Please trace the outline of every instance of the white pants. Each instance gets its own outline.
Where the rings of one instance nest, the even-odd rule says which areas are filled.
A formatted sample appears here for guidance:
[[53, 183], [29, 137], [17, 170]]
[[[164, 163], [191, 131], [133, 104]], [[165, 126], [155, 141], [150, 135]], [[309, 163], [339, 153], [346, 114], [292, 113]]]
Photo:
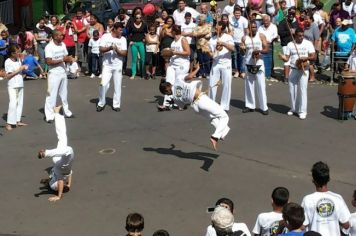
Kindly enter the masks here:
[[[168, 82], [172, 85], [174, 85], [176, 79], [179, 79], [184, 77], [182, 76], [186, 76], [189, 71], [190, 65], [190, 64], [188, 61], [187, 63], [183, 63], [182, 65], [169, 64], [166, 71], [166, 82]], [[170, 95], [165, 95], [164, 98], [163, 105], [166, 106], [170, 106], [170, 105], [169, 101], [172, 100], [173, 97]]]
[[193, 103], [192, 104], [193, 109], [200, 114], [204, 116], [206, 116], [211, 119], [211, 124], [215, 127], [215, 131], [211, 136], [218, 139], [224, 139], [225, 137], [228, 133], [230, 129], [228, 126], [229, 118], [227, 114], [221, 106], [207, 96], [208, 95], [202, 94], [199, 99]]
[[291, 111], [294, 112], [299, 113], [297, 114], [303, 113], [307, 114], [307, 90], [309, 74], [309, 70], [304, 71], [293, 68], [291, 68], [291, 71], [289, 77], [289, 87], [291, 106]]
[[7, 115], [7, 123], [13, 125], [15, 125], [18, 124], [16, 123], [21, 121], [22, 112], [23, 108], [23, 87], [17, 88], [12, 88], [8, 87], [9, 101], [9, 107]]
[[257, 74], [253, 74], [249, 72], [246, 73], [245, 86], [245, 107], [252, 109], [256, 109], [256, 95], [257, 95], [259, 103], [259, 108], [263, 111], [264, 111], [268, 110], [267, 101], [266, 91], [265, 76], [264, 70], [260, 70]]
[[65, 72], [61, 73], [56, 72], [52, 72], [50, 71], [48, 75], [48, 91], [47, 89], [48, 94], [46, 98], [45, 105], [45, 113], [46, 119], [47, 121], [52, 120], [54, 120], [54, 108], [56, 105], [57, 96], [58, 92], [61, 99], [64, 112], [64, 113], [67, 117], [72, 115], [72, 113], [69, 109], [67, 98], [68, 92], [67, 88], [68, 84], [68, 81], [67, 76]]
[[222, 92], [220, 104], [223, 110], [228, 111], [230, 106], [231, 92], [231, 87], [232, 73], [231, 64], [223, 65], [214, 63], [211, 70], [210, 74], [209, 85], [209, 96], [212, 100], [216, 101], [217, 86], [215, 86], [216, 84], [220, 79], [221, 77], [222, 83]]
[[122, 74], [122, 64], [119, 65], [114, 67], [115, 66], [105, 66], [104, 64], [102, 71], [102, 78], [99, 90], [99, 99], [98, 106], [103, 107], [105, 106], [106, 102], [106, 94], [110, 86], [110, 80], [113, 79], [114, 85], [113, 104], [113, 108], [120, 108], [121, 104], [121, 96]]

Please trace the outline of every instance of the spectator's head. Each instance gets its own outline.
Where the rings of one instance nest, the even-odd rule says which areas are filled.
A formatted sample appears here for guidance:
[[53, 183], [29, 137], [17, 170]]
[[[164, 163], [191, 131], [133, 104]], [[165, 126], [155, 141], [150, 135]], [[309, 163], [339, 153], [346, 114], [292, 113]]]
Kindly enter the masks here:
[[219, 33], [224, 32], [226, 31], [227, 25], [225, 22], [221, 21], [220, 21], [216, 24], [215, 29], [215, 31]]
[[340, 27], [342, 22], [341, 18], [338, 17], [335, 21], [335, 23], [336, 27]]
[[32, 48], [28, 48], [27, 50], [26, 48], [26, 53], [29, 55], [33, 55], [34, 53], [34, 49]]
[[212, 226], [213, 226], [216, 232], [217, 236], [220, 236], [225, 235], [228, 233], [232, 232], [232, 228], [234, 221], [234, 217], [230, 210], [229, 210], [226, 208], [221, 206], [217, 206], [214, 211], [211, 217], [212, 222]]
[[294, 7], [290, 7], [288, 10], [288, 14], [287, 16], [288, 20], [292, 22], [294, 19], [296, 15], [296, 8]]
[[264, 16], [263, 14], [262, 21], [262, 22], [265, 27], [269, 27], [271, 23], [271, 17], [269, 15], [265, 14]]
[[203, 25], [206, 24], [206, 15], [202, 14], [201, 15], [200, 14], [198, 18], [199, 20], [199, 25]]
[[305, 232], [304, 235], [305, 236], [323, 236], [319, 233], [314, 231], [307, 231], [309, 232]]
[[182, 11], [185, 9], [186, 5], [186, 1], [184, 0], [178, 0], [177, 5], [178, 3], [178, 8], [181, 12]]
[[241, 16], [241, 8], [237, 6], [236, 8], [235, 6], [233, 13], [236, 19], [239, 19]]
[[280, 7], [282, 10], [286, 9], [287, 5], [286, 7], [286, 0], [280, 0], [279, 3]]
[[306, 15], [305, 14], [304, 21], [304, 26], [306, 27], [310, 27], [313, 21], [314, 21], [313, 19], [313, 15], [314, 14], [310, 13]]
[[277, 207], [283, 207], [288, 203], [289, 199], [289, 192], [287, 188], [283, 187], [278, 187], [274, 189], [271, 196], [272, 200], [272, 204]]
[[94, 30], [93, 33], [93, 38], [94, 40], [98, 40], [100, 36], [99, 31], [98, 30]]
[[2, 39], [6, 39], [8, 35], [6, 30], [2, 30], [0, 34], [0, 35]]
[[208, 9], [209, 11], [208, 6], [206, 3], [202, 3], [200, 7], [200, 10], [202, 14], [208, 14]]
[[334, 9], [337, 11], [339, 11], [343, 8], [342, 7], [340, 2], [336, 2], [334, 5]]
[[324, 5], [320, 0], [319, 2], [315, 3], [316, 9], [317, 11], [318, 9], [318, 11], [323, 9]]
[[108, 28], [112, 28], [114, 23], [114, 20], [112, 18], [108, 18], [106, 24]]
[[140, 24], [142, 21], [142, 15], [140, 14], [138, 14], [134, 16], [134, 19], [136, 24]]
[[112, 29], [111, 33], [117, 37], [121, 37], [122, 33], [124, 27], [122, 23], [118, 22], [115, 22]]
[[162, 79], [159, 86], [159, 90], [162, 94], [167, 95], [172, 95], [172, 87], [171, 83], [168, 82], [164, 79]]
[[172, 16], [168, 16], [165, 21], [165, 23], [164, 21], [165, 25], [167, 25], [169, 27], [175, 24], [174, 18]]
[[304, 38], [304, 30], [301, 28], [297, 28], [295, 31], [295, 39], [296, 43], [300, 44], [300, 42], [301, 44]]
[[148, 28], [149, 34], [154, 35], [158, 34], [157, 33], [157, 28], [155, 24], [151, 24]]
[[350, 5], [352, 2], [352, 0], [345, 0], [345, 4], [346, 6], [350, 6]]
[[167, 10], [162, 10], [161, 14], [161, 18], [164, 20], [167, 19], [167, 18], [169, 15]]
[[166, 230], [160, 229], [162, 230], [158, 230], [153, 233], [153, 236], [169, 236], [169, 234]]
[[12, 45], [8, 47], [8, 57], [15, 59], [19, 58], [21, 51], [20, 53], [20, 48], [16, 45]]
[[229, 23], [229, 16], [226, 14], [222, 14], [221, 17], [221, 21], [227, 24]]
[[356, 190], [354, 190], [353, 197], [351, 202], [354, 207], [356, 207]]
[[143, 11], [141, 7], [135, 7], [132, 12], [132, 17], [134, 17], [139, 14], [142, 15], [143, 15]]
[[118, 15], [120, 20], [124, 20], [126, 17], [126, 13], [125, 9], [121, 8], [120, 10], [119, 8]]
[[230, 210], [231, 213], [235, 212], [234, 211], [234, 205], [233, 201], [228, 198], [220, 198], [220, 200], [219, 198], [215, 204], [215, 206], [219, 206], [224, 207], [229, 210]]
[[180, 35], [181, 35], [181, 27], [178, 25], [173, 25], [172, 28], [172, 34], [173, 36]]
[[282, 212], [283, 218], [285, 222], [287, 227], [290, 231], [298, 229], [302, 227], [305, 218], [304, 214], [304, 210], [299, 204], [293, 203], [287, 203], [284, 207]]
[[188, 25], [191, 21], [192, 16], [190, 12], [186, 12], [185, 15], [185, 21]]
[[53, 15], [50, 19], [52, 25], [54, 26], [58, 26], [59, 24], [59, 20], [57, 16], [55, 15]]
[[228, 4], [231, 6], [233, 6], [236, 2], [236, 0], [229, 0]]
[[92, 27], [93, 26], [98, 22], [98, 17], [97, 16], [93, 14], [94, 15], [90, 15], [89, 19], [89, 23]]
[[39, 29], [43, 29], [45, 26], [45, 19], [43, 18], [41, 18], [38, 23], [38, 27]]
[[82, 19], [83, 15], [83, 9], [79, 8], [78, 8], [76, 12], [76, 17], [78, 20]]
[[316, 187], [321, 187], [326, 186], [330, 179], [329, 168], [327, 164], [323, 162], [319, 161], [320, 162], [315, 163], [312, 168], [311, 170], [313, 179], [313, 183], [314, 183]]
[[52, 36], [53, 40], [56, 44], [60, 44], [61, 43], [63, 39], [63, 35], [61, 31], [57, 30], [53, 30], [52, 32]]
[[255, 36], [257, 32], [257, 24], [255, 20], [253, 20], [249, 22], [249, 28], [251, 32], [252, 36]]
[[67, 20], [65, 24], [66, 29], [68, 29], [72, 27], [73, 25], [71, 21], [69, 20]]
[[143, 231], [144, 227], [144, 219], [142, 215], [138, 213], [132, 213], [128, 215], [126, 219], [126, 224], [125, 228], [129, 234], [130, 236], [131, 234], [129, 233], [139, 233]]

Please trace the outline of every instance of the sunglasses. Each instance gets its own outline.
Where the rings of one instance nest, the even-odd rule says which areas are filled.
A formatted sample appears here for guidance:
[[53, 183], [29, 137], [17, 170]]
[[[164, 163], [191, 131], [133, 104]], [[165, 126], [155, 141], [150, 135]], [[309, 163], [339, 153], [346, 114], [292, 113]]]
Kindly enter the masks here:
[[137, 17], [134, 19], [138, 20], [136, 19], [141, 19], [141, 17]]

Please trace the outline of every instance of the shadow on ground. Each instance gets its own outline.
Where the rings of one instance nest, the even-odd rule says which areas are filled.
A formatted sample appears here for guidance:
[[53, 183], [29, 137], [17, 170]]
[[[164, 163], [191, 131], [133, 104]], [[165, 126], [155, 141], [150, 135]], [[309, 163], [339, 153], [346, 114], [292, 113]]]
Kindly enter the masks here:
[[214, 161], [214, 159], [217, 159], [219, 155], [211, 153], [201, 152], [184, 152], [180, 150], [176, 150], [174, 143], [173, 145], [172, 143], [170, 148], [160, 148], [144, 147], [143, 150], [146, 151], [156, 152], [163, 155], [169, 155], [184, 159], [200, 160], [203, 161], [203, 165], [199, 167], [205, 171], [209, 171], [209, 169], [212, 165]]

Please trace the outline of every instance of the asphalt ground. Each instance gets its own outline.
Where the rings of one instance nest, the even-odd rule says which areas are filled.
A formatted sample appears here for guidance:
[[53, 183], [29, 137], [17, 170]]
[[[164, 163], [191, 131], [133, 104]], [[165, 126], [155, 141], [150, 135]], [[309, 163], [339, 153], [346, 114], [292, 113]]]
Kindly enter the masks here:
[[[231, 107], [229, 114], [231, 131], [224, 142], [220, 142], [218, 151], [212, 150], [209, 140], [212, 130], [208, 120], [198, 115], [190, 108], [185, 111], [156, 112], [157, 100], [162, 99], [158, 91], [159, 80], [130, 80], [125, 76], [123, 82], [122, 105], [121, 112], [114, 112], [108, 105], [102, 113], [94, 111], [98, 93], [99, 80], [85, 77], [69, 81], [69, 105], [76, 118], [67, 120], [69, 144], [74, 148], [76, 158], [73, 167], [73, 186], [60, 202], [51, 203], [47, 200], [53, 193], [41, 188], [40, 179], [47, 176], [46, 171], [51, 165], [51, 159], [38, 160], [36, 156], [39, 148], [54, 148], [57, 143], [54, 125], [45, 123], [41, 112], [44, 105], [46, 80], [25, 81], [23, 121], [30, 125], [9, 132], [4, 129], [5, 120], [1, 121], [0, 149], [2, 153], [0, 160], [1, 185], [0, 218], [0, 234], [25, 235], [125, 235], [125, 219], [128, 213], [139, 211], [145, 218], [144, 235], [150, 235], [159, 228], [167, 229], [173, 235], [203, 235], [210, 222], [210, 214], [206, 213], [206, 208], [212, 206], [219, 197], [230, 197], [236, 205], [235, 220], [245, 222], [252, 229], [258, 213], [270, 210], [270, 194], [274, 187], [285, 186], [290, 190], [291, 200], [300, 203], [304, 195], [314, 190], [310, 174], [312, 164], [320, 160], [327, 162], [331, 169], [330, 189], [343, 195], [351, 210], [350, 199], [356, 186], [355, 159], [356, 120], [340, 121], [336, 120], [338, 101], [336, 93], [337, 87], [323, 84], [310, 85], [308, 89], [308, 118], [303, 120], [285, 115], [289, 108], [288, 86], [283, 83], [267, 83], [267, 92], [270, 115], [264, 116], [258, 112], [244, 114], [240, 111], [244, 105], [244, 88], [242, 79], [233, 79]], [[0, 82], [0, 105], [4, 118], [8, 107], [8, 98], [5, 80]], [[115, 149], [114, 154], [99, 154], [102, 149]], [[111, 88], [107, 97], [113, 96]]]

